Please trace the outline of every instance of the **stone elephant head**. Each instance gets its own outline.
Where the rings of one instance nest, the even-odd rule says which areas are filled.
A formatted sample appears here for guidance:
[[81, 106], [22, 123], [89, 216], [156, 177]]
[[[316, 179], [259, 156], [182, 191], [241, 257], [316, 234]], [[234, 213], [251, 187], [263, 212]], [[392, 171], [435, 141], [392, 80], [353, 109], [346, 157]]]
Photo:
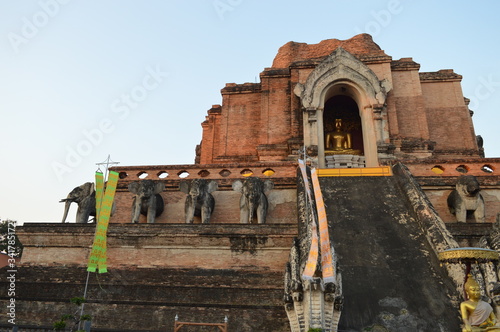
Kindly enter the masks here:
[[201, 223], [209, 223], [213, 211], [215, 206], [215, 201], [211, 193], [217, 190], [218, 186], [217, 182], [213, 180], [209, 181], [205, 179], [194, 179], [190, 181], [182, 181], [179, 186], [181, 191], [187, 194], [185, 205], [185, 223], [193, 223], [195, 216], [201, 217]]
[[145, 215], [148, 223], [154, 223], [156, 217], [162, 214], [164, 210], [164, 202], [162, 197], [160, 194], [165, 188], [165, 184], [162, 182], [156, 182], [152, 180], [143, 180], [130, 183], [128, 187], [129, 191], [133, 193], [134, 195], [132, 206], [132, 223], [138, 223], [139, 221], [140, 214]]
[[467, 211], [473, 212], [476, 222], [485, 222], [485, 209], [484, 200], [480, 192], [480, 185], [476, 177], [471, 175], [463, 175], [458, 177], [455, 189], [450, 194], [447, 199], [447, 202], [450, 212], [455, 215], [458, 222], [466, 222], [467, 216]]
[[266, 222], [266, 218], [268, 207], [268, 201], [265, 192], [270, 191], [274, 186], [272, 180], [266, 180], [264, 181], [256, 177], [248, 177], [244, 181], [238, 180], [234, 181], [232, 185], [233, 190], [237, 191], [242, 193], [240, 200], [240, 223], [251, 223], [256, 216], [257, 223], [262, 224]]
[[65, 199], [61, 199], [60, 202], [65, 202], [65, 207], [63, 216], [62, 223], [65, 223], [71, 203], [77, 203], [78, 207], [76, 218], [76, 223], [88, 223], [90, 215], [95, 217], [96, 213], [96, 207], [95, 194], [94, 183], [88, 182], [75, 188], [69, 193]]

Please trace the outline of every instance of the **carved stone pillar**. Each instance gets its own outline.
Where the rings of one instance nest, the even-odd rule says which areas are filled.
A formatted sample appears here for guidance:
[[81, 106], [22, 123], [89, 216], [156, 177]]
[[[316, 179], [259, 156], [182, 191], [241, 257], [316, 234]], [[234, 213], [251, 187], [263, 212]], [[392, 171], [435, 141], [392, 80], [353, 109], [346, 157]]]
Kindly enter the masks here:
[[385, 124], [383, 111], [385, 107], [381, 104], [374, 104], [373, 106], [372, 104], [373, 115], [373, 119], [375, 123], [375, 127], [377, 139], [377, 145], [381, 145], [380, 144], [385, 142], [384, 128]]
[[322, 109], [318, 109], [317, 112], [318, 119], [317, 124], [317, 135], [318, 143], [317, 141], [318, 151], [318, 160], [317, 167], [320, 168], [325, 168], [325, 161], [324, 144], [325, 140], [324, 135], [324, 127], [323, 116], [324, 110]]
[[[314, 164], [318, 165], [324, 157], [323, 144], [322, 142], [323, 138], [323, 122], [322, 111], [323, 110], [311, 107], [303, 109], [304, 115], [303, 127], [304, 131], [304, 144], [309, 158], [311, 158]], [[324, 160], [323, 162], [323, 168], [324, 166]]]
[[389, 158], [394, 153], [395, 147], [390, 143], [390, 139], [388, 127], [388, 120], [387, 109], [385, 105], [381, 104], [372, 104], [373, 114], [373, 119], [376, 132], [377, 140], [377, 151], [380, 159], [384, 159]]

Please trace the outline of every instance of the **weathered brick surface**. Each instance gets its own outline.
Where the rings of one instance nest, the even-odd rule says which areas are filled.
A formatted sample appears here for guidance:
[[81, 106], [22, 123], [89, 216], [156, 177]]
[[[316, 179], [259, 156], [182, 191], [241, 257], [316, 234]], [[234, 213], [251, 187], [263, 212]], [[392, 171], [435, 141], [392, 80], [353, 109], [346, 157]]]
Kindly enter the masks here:
[[[171, 330], [175, 314], [179, 314], [182, 320], [196, 322], [222, 322], [225, 315], [229, 317], [229, 329], [236, 331], [287, 331], [288, 324], [282, 303], [283, 289], [283, 269], [287, 261], [292, 240], [297, 234], [297, 222], [290, 224], [256, 225], [222, 224], [201, 225], [169, 224], [110, 224], [108, 232], [108, 274], [91, 274], [85, 311], [93, 316], [93, 326], [104, 328], [125, 326], [127, 330]], [[50, 325], [62, 315], [73, 310], [68, 302], [71, 297], [82, 296], [87, 273], [85, 268], [95, 229], [95, 225], [27, 223], [16, 230], [25, 247], [23, 259], [18, 268], [16, 286], [17, 320], [19, 324], [31, 324]], [[0, 281], [0, 301], [3, 305], [7, 299], [5, 279]]]
[[[182, 321], [201, 322], [222, 322], [226, 315], [229, 319], [229, 329], [236, 331], [285, 331], [288, 324], [281, 300], [283, 294], [281, 273], [277, 273], [255, 270], [236, 271], [232, 270], [178, 269], [113, 269], [105, 274], [91, 274], [87, 294], [88, 302], [85, 307], [85, 313], [92, 315], [93, 327], [121, 327], [128, 330], [172, 330], [175, 314], [179, 315]], [[82, 296], [87, 274], [84, 268], [72, 267], [25, 267], [19, 269], [17, 282], [16, 309], [16, 320], [18, 324], [51, 325], [64, 314], [74, 312], [74, 307], [69, 303], [69, 299], [76, 296]], [[5, 283], [2, 279], [0, 283], [0, 303], [5, 304]]]
[[477, 146], [474, 129], [472, 123], [472, 119], [467, 106], [465, 104], [459, 78], [455, 78], [448, 81], [439, 81], [435, 80], [423, 81], [422, 90], [424, 94], [425, 108], [428, 115], [429, 130], [431, 140], [441, 143], [435, 148], [439, 150], [477, 150]]
[[414, 138], [429, 139], [429, 134], [427, 124], [427, 119], [423, 104], [422, 93], [419, 82], [418, 71], [395, 71], [392, 73], [393, 79], [393, 89], [392, 96], [394, 100], [397, 117], [397, 125], [399, 136], [403, 138], [409, 137]]
[[478, 247], [481, 237], [490, 235], [493, 229], [492, 224], [488, 223], [447, 223], [447, 227], [457, 241], [461, 247]]
[[[472, 175], [482, 178], [490, 183], [497, 181], [500, 174], [500, 158], [461, 158], [459, 159], [438, 159], [416, 160], [406, 160], [402, 161], [408, 168], [411, 172], [413, 176], [420, 177], [434, 177], [434, 181], [444, 180], [451, 177], [456, 177], [463, 174]], [[432, 170], [435, 167], [441, 170], [438, 174]], [[466, 173], [459, 171], [459, 169], [465, 169]]]
[[345, 49], [349, 52], [356, 55], [365, 55], [369, 54], [382, 55], [386, 55], [373, 40], [371, 36], [367, 34], [361, 34], [346, 40], [330, 39], [324, 40], [317, 44], [310, 44], [293, 42], [289, 42], [280, 48], [273, 62], [273, 67], [278, 68], [284, 68], [289, 66], [293, 62], [308, 59], [320, 58], [331, 54], [336, 48], [341, 47]]
[[[411, 58], [393, 60], [365, 33], [346, 40], [329, 39], [316, 44], [289, 42], [279, 49], [271, 68], [266, 68], [260, 75], [260, 83], [228, 84], [222, 90], [222, 106], [214, 105], [209, 111], [203, 125], [203, 141], [196, 159], [200, 164], [215, 163], [284, 161], [298, 158], [297, 148], [293, 148], [289, 140], [296, 140], [300, 147], [303, 143], [304, 131], [307, 126], [303, 121], [301, 100], [294, 93], [297, 83], [304, 84], [313, 70], [329, 55], [339, 47], [344, 48], [372, 70], [380, 81], [387, 80], [392, 87], [387, 96], [382, 118], [387, 118], [388, 122], [384, 130], [388, 132], [382, 143], [391, 145], [391, 159], [416, 158], [453, 158], [466, 156], [480, 158], [472, 122], [460, 85], [462, 77], [448, 69], [435, 72], [419, 72], [420, 65]], [[380, 139], [367, 131], [364, 139]], [[379, 159], [388, 159], [386, 152], [379, 151]], [[361, 111], [377, 105], [363, 105]], [[376, 127], [374, 114], [371, 125]]]
[[[445, 223], [457, 223], [455, 216], [450, 213], [447, 203], [447, 199], [452, 190], [455, 189], [456, 178], [454, 178], [452, 182], [453, 183], [445, 184], [440, 181], [434, 181], [434, 185], [431, 181], [425, 181], [425, 185], [421, 185], [424, 191], [442, 219]], [[500, 195], [500, 182], [494, 185], [486, 185], [482, 184], [481, 194], [485, 203], [485, 223], [495, 223], [497, 215], [500, 210], [500, 203], [499, 199]], [[474, 216], [470, 213], [467, 214], [467, 223], [476, 223]], [[478, 178], [479, 182], [483, 179]]]
[[[423, 161], [411, 160], [406, 160], [403, 162], [417, 180], [441, 218], [447, 223], [456, 223], [456, 217], [450, 213], [447, 203], [447, 198], [450, 193], [455, 187], [457, 179], [460, 175], [475, 175], [481, 186], [481, 193], [485, 201], [485, 207], [486, 223], [491, 223], [495, 222], [498, 211], [500, 211], [500, 176], [498, 172], [500, 165], [500, 159], [491, 158], [483, 159], [469, 158], [471, 159], [427, 160]], [[467, 223], [474, 223], [475, 221], [472, 215], [468, 215]], [[433, 167], [443, 173], [438, 174], [433, 171]], [[463, 173], [465, 169], [467, 173]]]
[[[173, 268], [188, 268], [193, 266], [223, 269], [229, 268], [240, 269], [250, 266], [259, 266], [267, 270], [281, 271], [288, 257], [289, 244], [296, 233], [296, 223], [267, 225], [213, 224], [127, 224], [117, 223], [109, 225], [108, 234], [108, 263], [109, 267], [134, 266], [161, 266]], [[94, 234], [95, 226], [91, 224], [86, 225], [72, 224], [52, 224], [29, 223], [19, 227], [17, 233], [25, 247], [22, 265], [63, 265], [67, 264], [86, 265]]]

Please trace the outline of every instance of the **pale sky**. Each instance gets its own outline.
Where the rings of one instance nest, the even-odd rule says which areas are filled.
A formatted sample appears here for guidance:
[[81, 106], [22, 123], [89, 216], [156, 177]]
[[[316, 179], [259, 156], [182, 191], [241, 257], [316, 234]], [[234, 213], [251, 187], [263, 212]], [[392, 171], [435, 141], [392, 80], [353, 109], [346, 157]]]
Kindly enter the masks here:
[[[0, 218], [16, 220], [21, 223], [28, 221], [60, 221], [64, 205], [58, 201], [75, 187], [93, 179], [97, 163], [105, 160], [108, 154], [122, 166], [188, 164], [194, 163], [195, 147], [201, 141], [202, 123], [211, 104], [221, 104], [220, 90], [227, 83], [255, 82], [265, 67], [270, 67], [279, 47], [289, 41], [316, 43], [329, 38], [346, 39], [363, 32], [370, 33], [377, 44], [394, 59], [410, 56], [421, 65], [421, 71], [452, 69], [463, 77], [462, 85], [465, 97], [470, 97], [476, 134], [484, 136], [486, 157], [499, 157], [500, 56], [500, 2], [492, 0], [475, 2], [451, 0], [433, 1], [387, 0], [344, 1], [244, 0], [104, 0], [0, 0], [0, 126], [2, 137], [0, 144], [1, 165]], [[73, 205], [68, 220], [74, 220], [77, 205]]]

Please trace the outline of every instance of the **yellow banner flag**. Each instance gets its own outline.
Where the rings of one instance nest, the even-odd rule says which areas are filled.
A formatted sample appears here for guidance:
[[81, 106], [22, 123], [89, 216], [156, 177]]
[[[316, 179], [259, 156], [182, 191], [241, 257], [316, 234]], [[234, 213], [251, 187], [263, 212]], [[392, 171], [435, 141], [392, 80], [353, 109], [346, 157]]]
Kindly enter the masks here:
[[97, 268], [99, 273], [103, 273], [107, 272], [107, 248], [106, 239], [108, 226], [119, 174], [111, 170], [103, 197], [102, 193], [103, 183], [102, 173], [96, 173], [96, 213], [97, 223], [94, 241], [88, 263], [88, 271], [95, 272]]
[[329, 235], [328, 224], [324, 202], [322, 194], [316, 169], [311, 169], [311, 176], [315, 198], [318, 215], [318, 219], [320, 234], [320, 241], [321, 259], [322, 271], [323, 279], [325, 283], [331, 282], [335, 282], [334, 273], [333, 258], [330, 241]]

